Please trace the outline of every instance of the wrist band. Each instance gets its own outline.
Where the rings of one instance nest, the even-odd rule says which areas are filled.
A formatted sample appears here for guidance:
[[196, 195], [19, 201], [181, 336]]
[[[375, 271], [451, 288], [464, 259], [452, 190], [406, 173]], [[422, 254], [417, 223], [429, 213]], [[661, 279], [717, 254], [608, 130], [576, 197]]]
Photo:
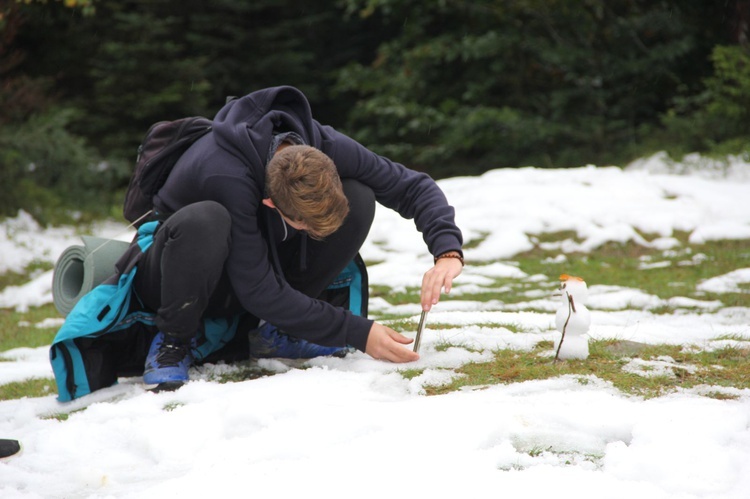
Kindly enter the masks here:
[[434, 263], [436, 264], [439, 259], [448, 258], [455, 258], [459, 260], [461, 263], [463, 267], [464, 265], [464, 259], [460, 254], [456, 253], [444, 253], [434, 258]]

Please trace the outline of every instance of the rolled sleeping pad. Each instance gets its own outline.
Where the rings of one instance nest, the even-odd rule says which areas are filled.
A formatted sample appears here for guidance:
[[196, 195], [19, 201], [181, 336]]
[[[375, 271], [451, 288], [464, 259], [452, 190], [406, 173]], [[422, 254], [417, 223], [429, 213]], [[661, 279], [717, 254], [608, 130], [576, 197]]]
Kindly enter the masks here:
[[60, 256], [54, 268], [52, 285], [53, 301], [60, 315], [67, 316], [79, 300], [92, 289], [115, 273], [115, 264], [131, 244], [127, 242], [90, 236], [82, 236], [83, 245], [76, 245], [68, 247]]

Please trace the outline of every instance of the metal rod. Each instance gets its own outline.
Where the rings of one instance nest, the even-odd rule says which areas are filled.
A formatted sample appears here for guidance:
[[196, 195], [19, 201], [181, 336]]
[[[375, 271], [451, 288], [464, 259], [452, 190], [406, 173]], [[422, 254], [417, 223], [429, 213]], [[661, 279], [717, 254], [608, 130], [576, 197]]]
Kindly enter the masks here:
[[422, 332], [424, 327], [425, 319], [427, 311], [422, 311], [417, 331], [417, 334], [415, 339], [413, 352], [418, 352], [420, 344]]

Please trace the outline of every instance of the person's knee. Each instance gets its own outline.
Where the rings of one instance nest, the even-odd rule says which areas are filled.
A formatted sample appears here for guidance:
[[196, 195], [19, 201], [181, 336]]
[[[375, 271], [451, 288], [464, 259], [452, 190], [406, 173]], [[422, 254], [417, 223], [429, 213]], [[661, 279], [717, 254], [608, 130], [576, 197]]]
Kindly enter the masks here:
[[183, 208], [189, 212], [189, 219], [195, 224], [201, 226], [217, 226], [223, 229], [231, 226], [231, 217], [227, 209], [219, 203], [214, 201], [202, 201], [187, 206]]
[[203, 241], [210, 241], [215, 242], [229, 239], [231, 227], [231, 217], [227, 209], [219, 203], [214, 201], [201, 201], [184, 207], [171, 216], [166, 223], [173, 238], [178, 237], [197, 238]]

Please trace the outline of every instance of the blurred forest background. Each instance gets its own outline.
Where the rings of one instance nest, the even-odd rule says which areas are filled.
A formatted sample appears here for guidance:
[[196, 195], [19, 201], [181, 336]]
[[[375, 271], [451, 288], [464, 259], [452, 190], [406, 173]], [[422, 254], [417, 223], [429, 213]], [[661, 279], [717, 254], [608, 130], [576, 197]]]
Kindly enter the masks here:
[[677, 157], [690, 151], [716, 155], [750, 154], [750, 49], [748, 45], [749, 0], [43, 0], [0, 0], [0, 216], [14, 215], [23, 208], [44, 223], [72, 210], [119, 216], [119, 200], [128, 181], [139, 142], [152, 122], [194, 115], [213, 116], [229, 96], [238, 96], [266, 86], [295, 85], [309, 96], [316, 118], [346, 133], [377, 152], [438, 178], [474, 174], [501, 167], [567, 167], [620, 164], [662, 149]]

